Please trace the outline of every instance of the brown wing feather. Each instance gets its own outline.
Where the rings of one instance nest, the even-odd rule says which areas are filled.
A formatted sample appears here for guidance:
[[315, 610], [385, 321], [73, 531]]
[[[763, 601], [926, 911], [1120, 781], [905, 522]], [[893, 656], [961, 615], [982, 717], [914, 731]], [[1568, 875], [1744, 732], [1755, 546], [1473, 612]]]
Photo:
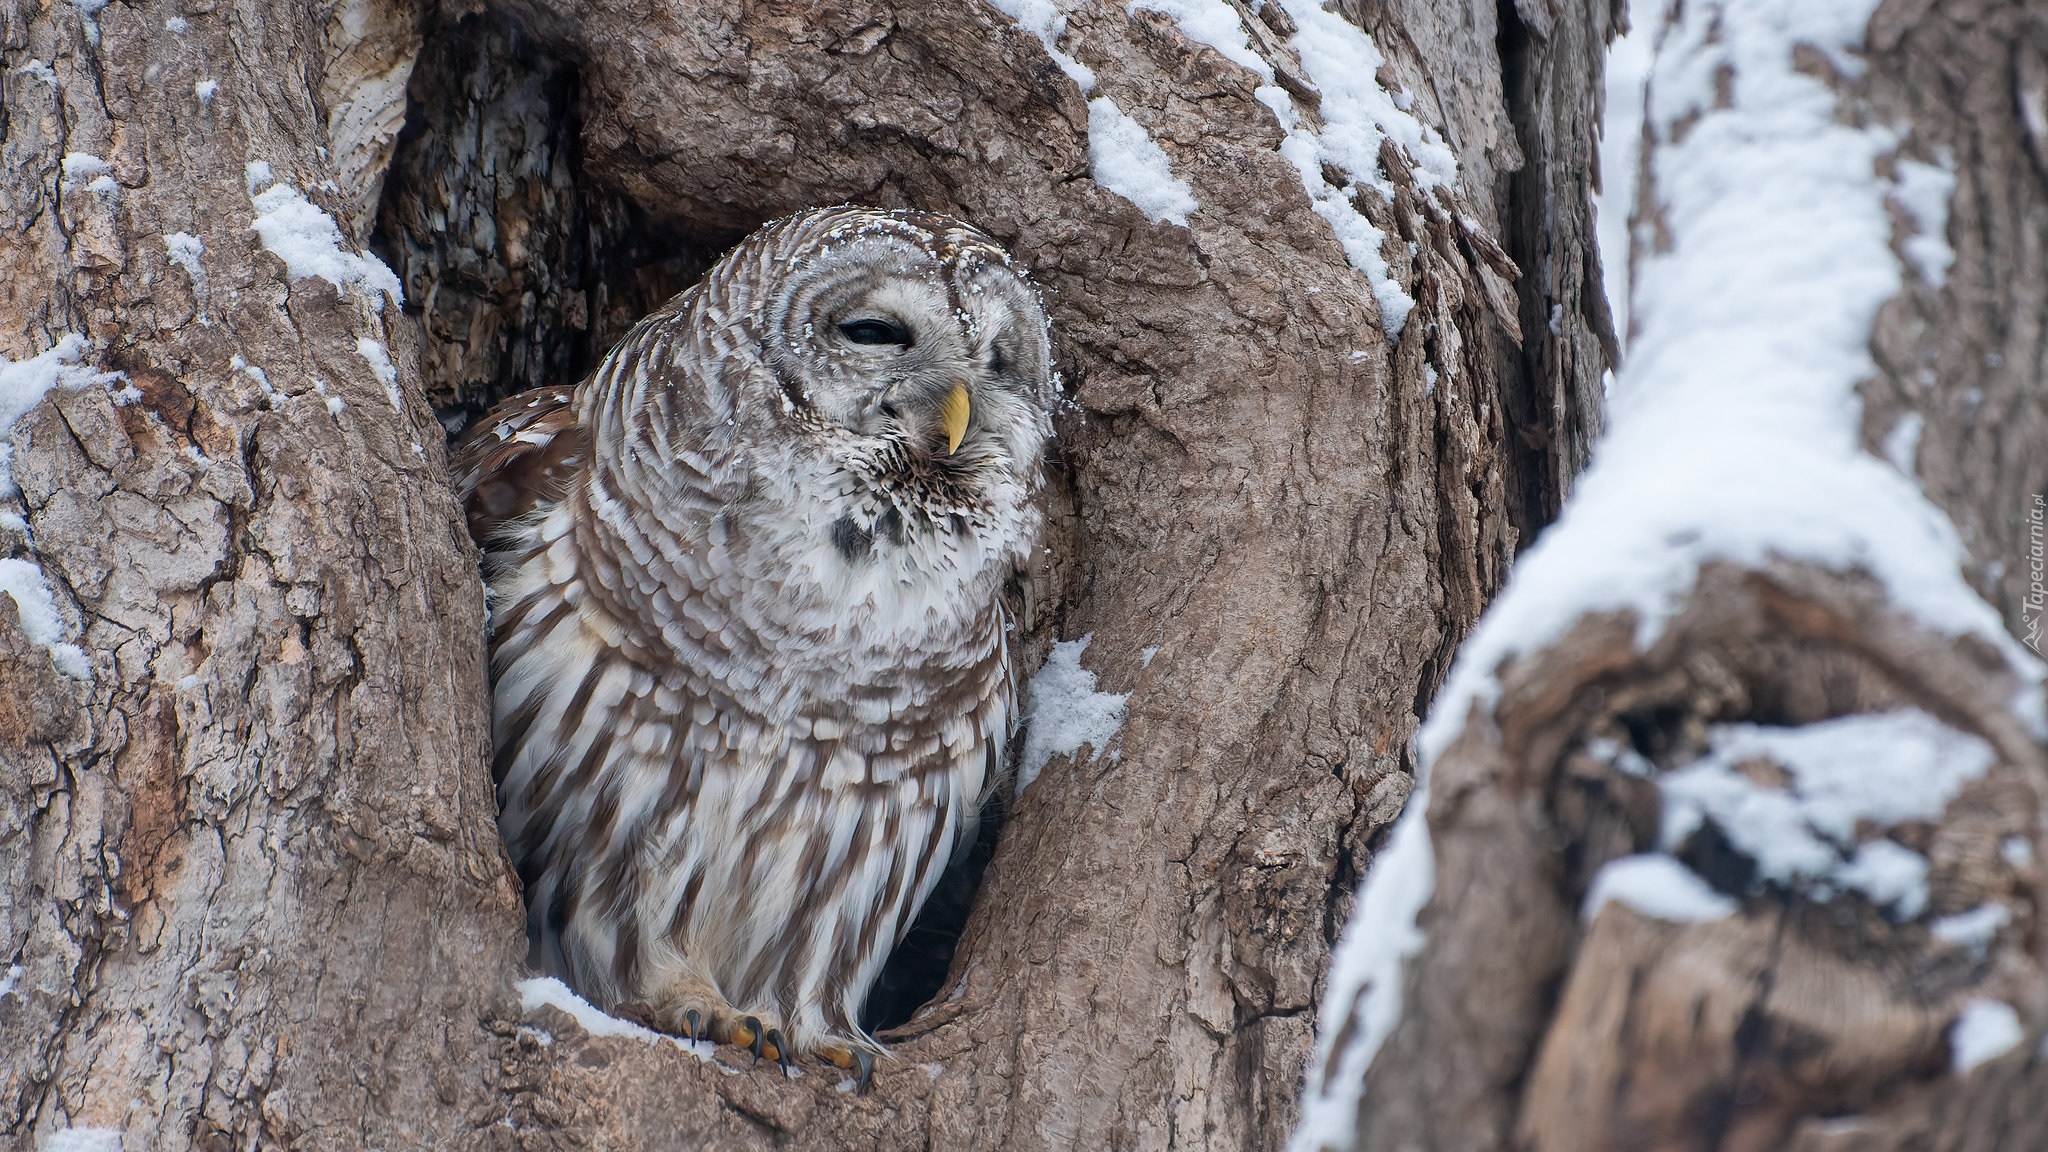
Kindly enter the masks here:
[[467, 431], [455, 450], [450, 470], [473, 538], [488, 550], [501, 526], [532, 511], [541, 501], [559, 499], [584, 461], [588, 438], [575, 419], [572, 389], [542, 388], [519, 393], [497, 404]]

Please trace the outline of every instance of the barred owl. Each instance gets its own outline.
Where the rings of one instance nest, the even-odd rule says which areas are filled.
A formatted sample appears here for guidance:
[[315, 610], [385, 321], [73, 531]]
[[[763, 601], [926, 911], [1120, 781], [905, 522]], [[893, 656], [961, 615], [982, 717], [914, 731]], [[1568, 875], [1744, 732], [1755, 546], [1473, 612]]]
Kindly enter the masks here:
[[1015, 701], [1000, 587], [1033, 547], [1052, 389], [1047, 322], [1034, 292], [991, 239], [941, 215], [844, 207], [809, 211], [763, 227], [726, 255], [700, 282], [639, 323], [578, 389], [528, 391], [494, 408], [458, 449], [454, 468], [473, 532], [485, 548], [492, 607], [493, 732], [503, 838], [526, 888], [532, 961], [602, 1008], [631, 1013], [676, 1034], [740, 1043], [784, 1061], [807, 1052], [867, 1073], [878, 1047], [857, 1022], [864, 996], [971, 824], [1002, 759]]

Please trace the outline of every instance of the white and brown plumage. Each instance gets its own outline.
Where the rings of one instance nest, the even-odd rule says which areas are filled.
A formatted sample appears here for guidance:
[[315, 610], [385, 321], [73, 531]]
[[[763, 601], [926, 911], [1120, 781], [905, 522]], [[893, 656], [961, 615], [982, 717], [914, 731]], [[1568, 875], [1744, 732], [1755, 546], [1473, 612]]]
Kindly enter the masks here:
[[499, 405], [457, 450], [456, 477], [491, 574], [494, 733], [503, 836], [526, 887], [534, 962], [601, 1007], [633, 1011], [672, 1031], [849, 1059], [875, 1049], [857, 1023], [865, 993], [945, 866], [1001, 761], [1015, 700], [999, 589], [1036, 541], [1036, 492], [1052, 387], [1044, 312], [999, 247], [959, 221], [927, 214], [834, 207], [763, 226], [688, 290], [639, 324], [579, 389], [531, 391]]

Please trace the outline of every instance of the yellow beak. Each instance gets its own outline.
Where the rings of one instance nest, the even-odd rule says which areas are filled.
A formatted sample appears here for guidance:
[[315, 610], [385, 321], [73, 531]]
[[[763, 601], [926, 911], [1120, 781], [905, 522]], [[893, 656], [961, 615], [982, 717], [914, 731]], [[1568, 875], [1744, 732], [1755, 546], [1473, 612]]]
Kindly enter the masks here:
[[956, 451], [966, 432], [971, 414], [971, 403], [966, 383], [956, 383], [942, 403], [940, 410], [940, 426], [946, 436], [949, 455]]

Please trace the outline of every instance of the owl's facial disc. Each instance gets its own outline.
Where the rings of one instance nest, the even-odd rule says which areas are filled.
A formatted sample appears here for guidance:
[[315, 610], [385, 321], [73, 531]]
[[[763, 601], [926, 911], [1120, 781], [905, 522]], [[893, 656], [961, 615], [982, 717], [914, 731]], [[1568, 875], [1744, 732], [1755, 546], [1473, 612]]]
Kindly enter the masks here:
[[984, 260], [970, 265], [938, 260], [930, 250], [892, 237], [873, 237], [848, 246], [811, 266], [786, 315], [787, 356], [775, 358], [786, 383], [814, 413], [864, 455], [961, 475], [992, 467], [1018, 472], [1034, 466], [1045, 434], [1043, 410], [1049, 362], [1043, 313], [1033, 293], [1008, 268]]

